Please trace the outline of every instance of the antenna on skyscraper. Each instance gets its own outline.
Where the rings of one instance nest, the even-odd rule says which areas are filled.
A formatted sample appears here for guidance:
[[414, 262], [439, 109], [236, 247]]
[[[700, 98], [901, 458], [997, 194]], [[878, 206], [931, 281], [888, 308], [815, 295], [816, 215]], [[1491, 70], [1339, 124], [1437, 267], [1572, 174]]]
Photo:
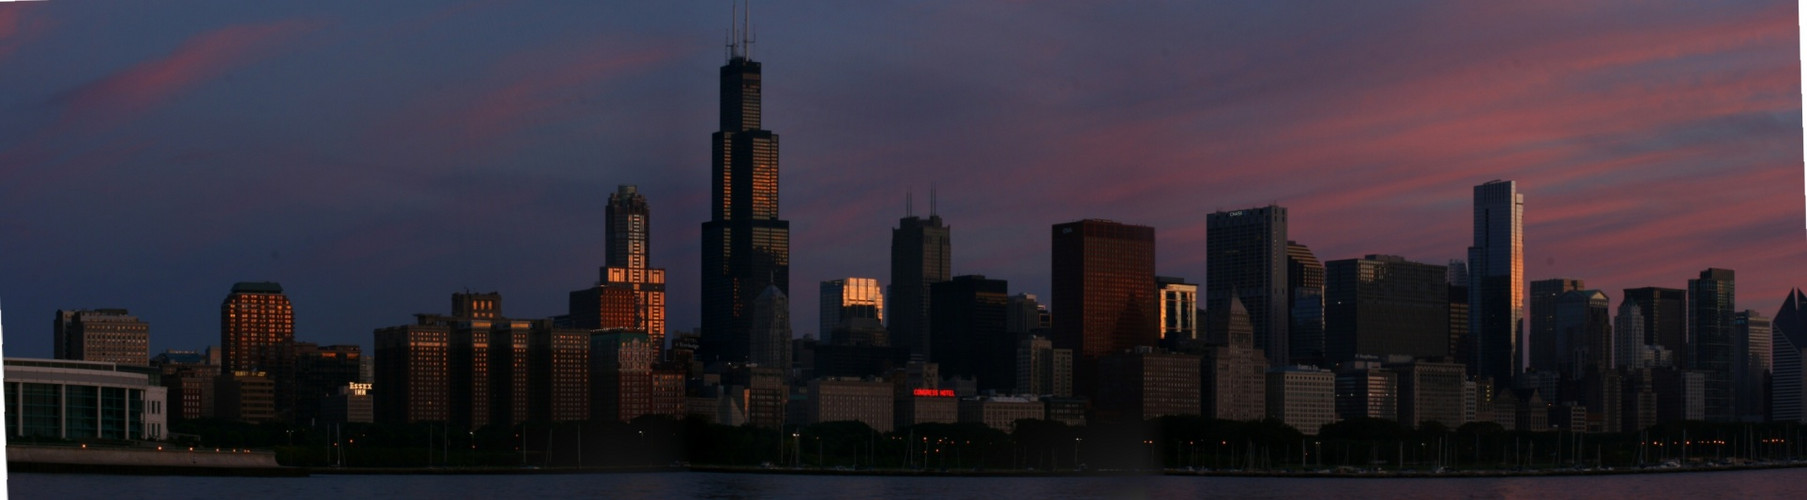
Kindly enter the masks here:
[[910, 217], [914, 216], [913, 211], [913, 193], [910, 189], [906, 189], [906, 217]]
[[748, 0], [746, 6], [743, 10], [743, 28], [742, 33], [743, 39], [742, 43], [743, 49], [743, 56], [751, 61], [751, 54], [750, 50], [751, 44], [756, 41], [756, 37], [752, 36], [750, 25], [750, 0]]
[[728, 59], [733, 59], [736, 55], [738, 49], [737, 44], [738, 33], [736, 31], [739, 14], [738, 9], [739, 7], [738, 0], [731, 3], [731, 20], [727, 38]]
[[930, 213], [931, 217], [937, 216], [936, 201], [936, 192], [934, 183], [931, 183], [930, 198]]

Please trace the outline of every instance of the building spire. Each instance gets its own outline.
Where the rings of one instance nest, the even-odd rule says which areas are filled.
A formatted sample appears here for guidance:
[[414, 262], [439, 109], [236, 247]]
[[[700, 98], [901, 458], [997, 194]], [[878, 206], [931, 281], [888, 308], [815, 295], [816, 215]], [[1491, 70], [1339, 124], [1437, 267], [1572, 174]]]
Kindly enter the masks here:
[[913, 193], [910, 189], [906, 189], [906, 201], [905, 205], [906, 211], [906, 217], [914, 217], [913, 208]]
[[938, 215], [936, 208], [936, 192], [934, 183], [932, 181], [930, 192], [930, 216], [934, 217]]

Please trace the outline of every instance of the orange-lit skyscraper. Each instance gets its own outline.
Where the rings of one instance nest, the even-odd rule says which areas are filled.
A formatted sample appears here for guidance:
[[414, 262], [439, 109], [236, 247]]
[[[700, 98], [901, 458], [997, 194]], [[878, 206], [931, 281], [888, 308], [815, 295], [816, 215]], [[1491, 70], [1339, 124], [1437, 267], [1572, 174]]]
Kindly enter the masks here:
[[1520, 358], [1522, 346], [1524, 292], [1523, 237], [1523, 195], [1517, 190], [1515, 181], [1495, 180], [1473, 187], [1473, 245], [1468, 250], [1470, 336], [1474, 339], [1474, 359], [1469, 367], [1475, 376], [1489, 377], [1500, 386], [1509, 385], [1524, 363]]
[[294, 340], [294, 318], [293, 309], [280, 284], [272, 282], [241, 282], [235, 284], [221, 306], [221, 373], [245, 372], [264, 372], [274, 383], [275, 409], [281, 419], [291, 417], [295, 405]]
[[571, 293], [569, 313], [572, 327], [583, 329], [622, 329], [646, 333], [656, 356], [663, 350], [666, 329], [665, 312], [665, 270], [649, 267], [650, 237], [650, 211], [646, 200], [633, 185], [622, 185], [610, 196], [606, 211], [606, 244], [608, 251], [597, 286]]
[[702, 225], [701, 327], [698, 359], [705, 362], [739, 362], [747, 360], [752, 323], [752, 301], [770, 285], [789, 296], [789, 223], [779, 218], [779, 135], [761, 127], [761, 64], [750, 59], [747, 43], [743, 40], [730, 46], [729, 60], [720, 70], [720, 129], [712, 135], [712, 190], [711, 219]]

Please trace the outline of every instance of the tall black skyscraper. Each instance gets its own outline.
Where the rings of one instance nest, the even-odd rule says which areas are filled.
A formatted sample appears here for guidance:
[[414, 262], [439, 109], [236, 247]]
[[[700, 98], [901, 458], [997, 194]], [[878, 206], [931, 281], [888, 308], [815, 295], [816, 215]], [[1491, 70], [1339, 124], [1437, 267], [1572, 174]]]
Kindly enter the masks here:
[[932, 284], [950, 280], [951, 271], [950, 230], [931, 208], [931, 215], [926, 218], [909, 215], [901, 219], [892, 233], [889, 320], [893, 345], [927, 359], [930, 353], [930, 288]]
[[1689, 279], [1688, 312], [1690, 329], [1688, 351], [1692, 358], [1690, 369], [1706, 372], [1705, 406], [1707, 421], [1724, 422], [1733, 420], [1735, 391], [1732, 366], [1734, 360], [1733, 345], [1735, 302], [1735, 275], [1733, 270], [1710, 268], [1700, 273], [1700, 279]]
[[[1264, 351], [1271, 366], [1289, 365], [1290, 346], [1289, 337], [1290, 316], [1288, 264], [1287, 213], [1285, 207], [1271, 206], [1215, 213], [1207, 215], [1207, 270], [1204, 302], [1207, 310], [1227, 311], [1232, 296], [1240, 299], [1247, 309], [1254, 329], [1254, 345]], [[1214, 338], [1221, 332], [1210, 332]], [[1057, 308], [1055, 314], [1065, 313]]]
[[1514, 181], [1495, 180], [1473, 187], [1473, 245], [1468, 250], [1469, 334], [1472, 338], [1474, 366], [1469, 367], [1475, 376], [1492, 378], [1497, 387], [1509, 385], [1521, 369], [1524, 293], [1522, 224], [1524, 200]]
[[705, 362], [747, 360], [753, 300], [770, 285], [789, 296], [789, 224], [779, 217], [779, 135], [761, 128], [761, 64], [750, 59], [747, 41], [743, 38], [729, 44], [729, 60], [720, 70], [720, 129], [712, 135], [712, 193], [711, 220], [702, 225], [702, 326], [698, 358]]

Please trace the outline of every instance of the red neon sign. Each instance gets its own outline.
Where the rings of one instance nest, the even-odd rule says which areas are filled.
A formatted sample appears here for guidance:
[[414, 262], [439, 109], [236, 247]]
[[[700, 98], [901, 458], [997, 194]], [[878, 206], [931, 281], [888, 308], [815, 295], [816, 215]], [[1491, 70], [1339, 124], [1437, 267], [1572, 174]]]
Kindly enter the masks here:
[[951, 389], [940, 389], [918, 388], [913, 390], [913, 395], [920, 397], [955, 397], [955, 392]]

